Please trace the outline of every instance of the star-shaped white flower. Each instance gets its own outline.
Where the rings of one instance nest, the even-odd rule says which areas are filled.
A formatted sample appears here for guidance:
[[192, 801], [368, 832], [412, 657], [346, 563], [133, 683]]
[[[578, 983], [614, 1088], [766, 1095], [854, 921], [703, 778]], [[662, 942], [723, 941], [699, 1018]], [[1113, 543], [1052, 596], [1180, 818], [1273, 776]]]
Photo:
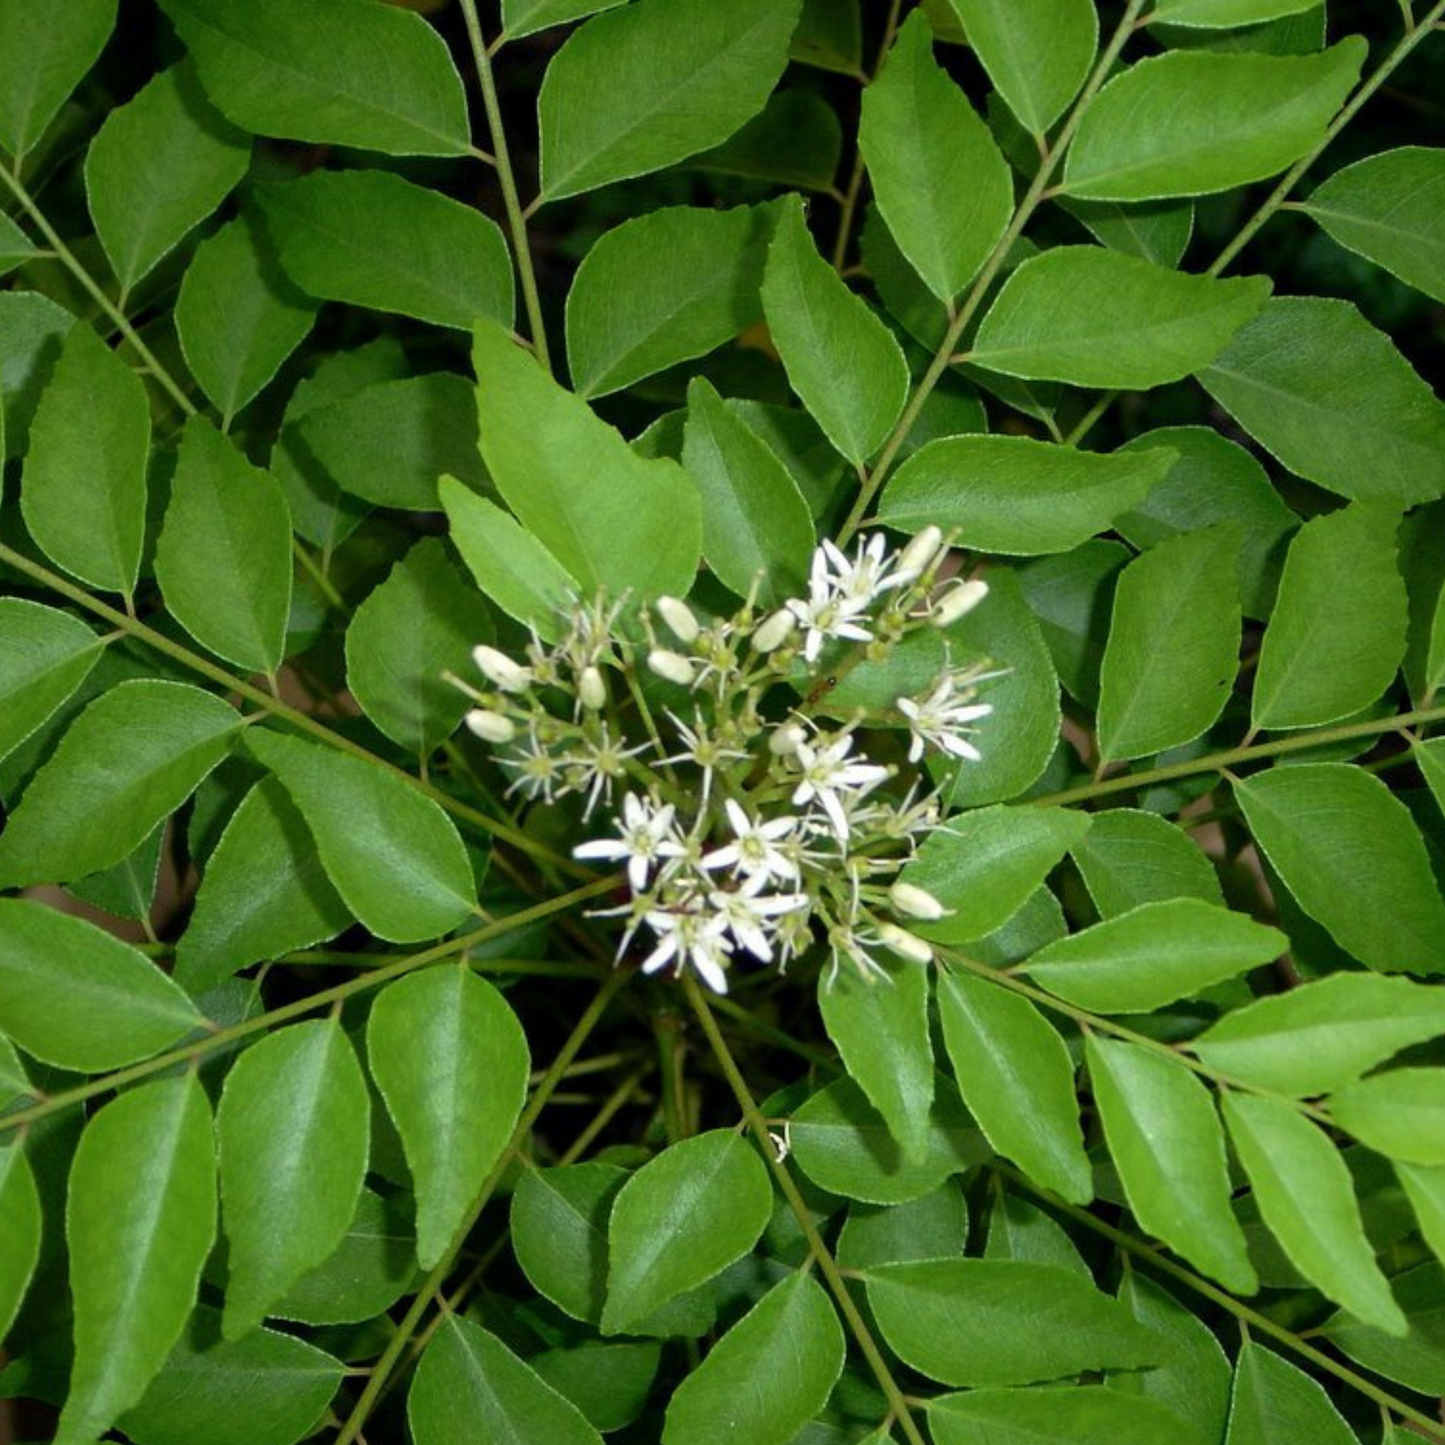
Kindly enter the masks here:
[[763, 879], [750, 879], [741, 889], [733, 892], [714, 890], [708, 896], [708, 902], [725, 923], [739, 945], [765, 963], [773, 961], [773, 935], [776, 926], [774, 920], [783, 915], [809, 907], [810, 899], [806, 893], [766, 894], [761, 891], [764, 886]]
[[742, 806], [733, 799], [727, 799], [724, 804], [734, 836], [734, 841], [705, 855], [700, 864], [706, 870], [729, 868], [749, 879], [759, 879], [764, 885], [774, 879], [798, 880], [799, 872], [796, 856], [779, 845], [797, 836], [798, 822], [796, 816], [788, 815], [764, 821], [752, 818]]
[[800, 807], [815, 802], [824, 810], [838, 839], [845, 840], [849, 831], [846, 803], [860, 798], [888, 776], [888, 768], [861, 761], [847, 761], [853, 742], [852, 734], [845, 734], [820, 749], [806, 743], [799, 744], [795, 755], [803, 774], [792, 796], [793, 805]]
[[727, 992], [726, 970], [732, 947], [726, 919], [715, 911], [658, 909], [648, 912], [645, 920], [658, 936], [659, 942], [641, 966], [644, 973], [656, 973], [671, 963], [677, 972], [690, 965], [709, 988], [720, 995]]
[[573, 847], [573, 856], [582, 860], [626, 861], [629, 882], [634, 892], [641, 892], [646, 888], [651, 867], [660, 860], [685, 856], [686, 847], [674, 824], [675, 806], [629, 792], [623, 797], [623, 815], [621, 829], [617, 837], [591, 840]]
[[909, 762], [918, 762], [926, 744], [932, 744], [952, 756], [978, 762], [982, 756], [964, 734], [971, 730], [967, 725], [992, 713], [992, 705], [971, 702], [972, 691], [959, 693], [953, 674], [945, 673], [928, 696], [921, 702], [907, 698], [899, 698], [895, 706], [908, 719], [912, 740], [909, 753]]

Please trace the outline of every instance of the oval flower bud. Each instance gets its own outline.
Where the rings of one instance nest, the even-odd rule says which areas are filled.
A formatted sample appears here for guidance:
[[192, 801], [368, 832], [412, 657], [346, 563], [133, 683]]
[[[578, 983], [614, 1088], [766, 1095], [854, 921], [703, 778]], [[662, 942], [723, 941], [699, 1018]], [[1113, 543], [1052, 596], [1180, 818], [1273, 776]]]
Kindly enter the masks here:
[[762, 653], [769, 653], [781, 646], [792, 634], [796, 627], [796, 619], [788, 609], [782, 609], [770, 615], [755, 630], [752, 637], [752, 645], [755, 650]]
[[656, 609], [672, 632], [682, 643], [690, 645], [697, 639], [700, 629], [697, 619], [686, 603], [674, 597], [663, 595], [656, 600]]
[[595, 666], [588, 665], [580, 674], [577, 685], [577, 696], [582, 705], [590, 710], [597, 711], [605, 706], [607, 698], [606, 689], [600, 670]]
[[933, 563], [939, 551], [943, 538], [942, 529], [930, 523], [914, 537], [901, 552], [895, 572], [896, 577], [904, 581], [911, 581], [924, 573]]
[[473, 661], [480, 671], [497, 687], [506, 692], [517, 693], [525, 691], [533, 685], [534, 677], [531, 669], [516, 662], [498, 649], [485, 645], [477, 645], [472, 651]]
[[516, 736], [516, 727], [509, 719], [497, 712], [487, 709], [477, 708], [468, 712], [465, 717], [466, 726], [476, 735], [491, 744], [501, 744], [509, 742]]
[[689, 687], [695, 679], [696, 671], [691, 661], [678, 653], [663, 649], [654, 649], [648, 654], [647, 665], [657, 675], [680, 686]]
[[917, 963], [926, 964], [932, 961], [933, 953], [931, 946], [927, 942], [916, 935], [888, 922], [884, 922], [877, 925], [878, 939], [887, 947], [901, 956]]
[[774, 728], [769, 738], [768, 745], [771, 754], [778, 757], [793, 756], [797, 751], [799, 746], [806, 740], [807, 734], [803, 726], [795, 721], [788, 721]]
[[954, 911], [947, 908], [931, 892], [899, 879], [891, 885], [888, 891], [889, 901], [896, 912], [925, 921], [938, 921]]
[[976, 607], [988, 594], [987, 582], [977, 578], [958, 582], [934, 602], [931, 615], [932, 624], [940, 628], [948, 628]]

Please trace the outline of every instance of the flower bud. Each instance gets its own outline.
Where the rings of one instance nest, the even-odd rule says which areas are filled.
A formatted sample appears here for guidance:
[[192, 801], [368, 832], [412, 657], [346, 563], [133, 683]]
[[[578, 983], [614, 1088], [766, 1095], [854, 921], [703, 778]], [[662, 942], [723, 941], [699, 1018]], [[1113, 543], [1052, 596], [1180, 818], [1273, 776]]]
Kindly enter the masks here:
[[940, 628], [947, 628], [962, 618], [981, 602], [988, 593], [988, 585], [981, 579], [976, 578], [956, 583], [934, 602], [931, 615], [932, 624]]
[[771, 754], [778, 757], [791, 756], [795, 754], [799, 746], [806, 740], [807, 734], [803, 726], [795, 721], [788, 721], [774, 728], [769, 738], [768, 746]]
[[605, 706], [607, 699], [606, 689], [600, 670], [595, 666], [588, 665], [580, 674], [577, 684], [577, 696], [582, 705], [590, 710], [597, 711]]
[[516, 662], [498, 649], [485, 645], [478, 645], [472, 649], [472, 657], [476, 666], [494, 685], [506, 692], [517, 693], [525, 691], [533, 685], [534, 677], [531, 669]]
[[697, 639], [700, 629], [696, 617], [686, 603], [674, 597], [661, 595], [656, 601], [656, 609], [672, 632], [682, 643], [690, 645]]
[[883, 922], [877, 925], [878, 939], [892, 951], [911, 961], [926, 964], [932, 961], [933, 953], [930, 945], [916, 935], [888, 922]]
[[941, 529], [930, 523], [905, 546], [899, 557], [895, 575], [903, 580], [910, 581], [923, 574], [935, 561], [943, 539]]
[[690, 660], [675, 652], [663, 649], [655, 649], [648, 653], [647, 665], [657, 675], [680, 686], [689, 687], [694, 682], [696, 674], [694, 666]]
[[761, 653], [770, 653], [786, 642], [796, 628], [796, 620], [791, 612], [782, 608], [765, 619], [754, 632], [752, 638], [753, 649]]
[[901, 880], [893, 882], [888, 891], [888, 896], [894, 912], [925, 921], [938, 921], [954, 911], [947, 908], [931, 893], [915, 885]]
[[516, 736], [516, 727], [508, 718], [497, 712], [487, 709], [477, 708], [468, 712], [465, 717], [466, 726], [476, 735], [491, 744], [501, 744], [509, 742]]

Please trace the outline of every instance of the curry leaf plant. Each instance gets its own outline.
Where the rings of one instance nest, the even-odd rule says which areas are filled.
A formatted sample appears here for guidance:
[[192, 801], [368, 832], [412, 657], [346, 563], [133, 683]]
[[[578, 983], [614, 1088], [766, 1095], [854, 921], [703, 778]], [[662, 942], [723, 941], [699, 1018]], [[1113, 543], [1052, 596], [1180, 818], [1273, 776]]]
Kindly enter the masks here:
[[125, 1445], [862, 1445], [1445, 1444], [1445, 407], [1444, 0], [0, 0], [0, 1439]]

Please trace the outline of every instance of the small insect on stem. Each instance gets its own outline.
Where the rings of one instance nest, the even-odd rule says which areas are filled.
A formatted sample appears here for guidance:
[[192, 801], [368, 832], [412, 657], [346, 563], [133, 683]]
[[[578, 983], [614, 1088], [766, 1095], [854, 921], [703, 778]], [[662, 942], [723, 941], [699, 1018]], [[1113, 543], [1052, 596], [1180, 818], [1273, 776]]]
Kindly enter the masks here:
[[810, 708], [823, 698], [837, 686], [839, 679], [835, 676], [829, 676], [816, 683], [805, 699], [804, 706]]

